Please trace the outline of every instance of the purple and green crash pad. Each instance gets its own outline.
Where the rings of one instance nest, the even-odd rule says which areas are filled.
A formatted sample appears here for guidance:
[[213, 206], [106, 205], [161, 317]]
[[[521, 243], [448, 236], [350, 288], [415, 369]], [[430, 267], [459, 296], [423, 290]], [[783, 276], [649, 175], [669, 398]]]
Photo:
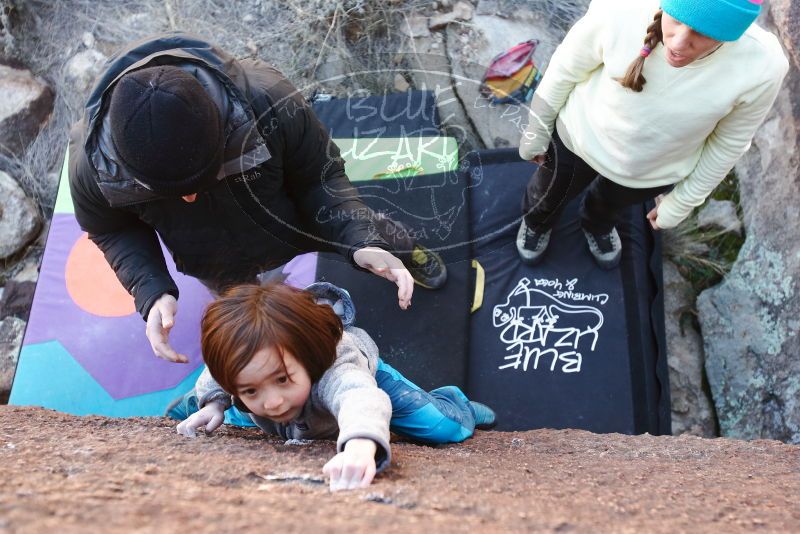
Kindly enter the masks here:
[[[169, 254], [165, 251], [168, 267], [180, 290], [179, 313], [170, 337], [173, 348], [189, 357], [190, 364], [169, 363], [154, 356], [144, 332], [145, 323], [135, 310], [132, 297], [124, 290], [99, 250], [80, 229], [75, 218], [69, 191], [65, 160], [56, 204], [28, 325], [22, 347], [9, 402], [16, 405], [36, 405], [80, 415], [134, 416], [161, 415], [171, 400], [191, 389], [203, 365], [200, 351], [199, 324], [203, 309], [212, 297], [201, 283], [176, 271]], [[310, 254], [297, 257], [284, 268], [287, 283], [302, 287], [313, 282], [317, 258]]]
[[[177, 272], [169, 254], [164, 251], [170, 273], [180, 289], [179, 314], [169, 339], [174, 349], [189, 356], [190, 364], [174, 364], [154, 357], [144, 332], [145, 324], [135, 310], [133, 299], [123, 288], [99, 250], [78, 227], [70, 195], [65, 157], [53, 218], [35, 295], [9, 402], [18, 405], [37, 405], [79, 415], [137, 416], [160, 415], [171, 400], [191, 389], [201, 369], [199, 326], [202, 311], [211, 298], [207, 289], [195, 279]], [[379, 139], [372, 145], [359, 148], [358, 157], [349, 156], [356, 168], [374, 174], [374, 169], [393, 169], [406, 160], [433, 167], [440, 164], [452, 169], [457, 148], [452, 138], [430, 138], [414, 143], [411, 157], [403, 147], [413, 146], [394, 139]], [[285, 283], [303, 288], [314, 281], [317, 268], [317, 254], [303, 254], [284, 266]], [[348, 150], [356, 149], [353, 139], [336, 140]]]
[[[169, 254], [165, 253], [168, 267], [180, 290], [179, 313], [169, 341], [177, 351], [189, 355], [190, 364], [172, 364], [154, 356], [144, 333], [145, 324], [135, 311], [133, 300], [125, 291], [95, 245], [78, 226], [70, 197], [65, 157], [56, 204], [29, 321], [9, 401], [17, 405], [37, 405], [74, 414], [94, 414], [112, 416], [162, 415], [168, 402], [192, 388], [201, 368], [199, 325], [202, 312], [212, 296], [197, 280], [177, 272]], [[453, 171], [457, 165], [457, 146], [454, 139], [440, 136], [434, 93], [427, 91], [327, 102], [315, 106], [315, 111], [344, 151], [348, 173], [357, 181], [396, 183], [398, 177], [404, 177], [410, 188], [420, 179], [417, 174]], [[302, 288], [314, 281], [318, 261], [317, 254], [305, 254], [294, 259], [283, 268], [286, 283]], [[392, 287], [384, 281], [376, 280], [386, 292]]]

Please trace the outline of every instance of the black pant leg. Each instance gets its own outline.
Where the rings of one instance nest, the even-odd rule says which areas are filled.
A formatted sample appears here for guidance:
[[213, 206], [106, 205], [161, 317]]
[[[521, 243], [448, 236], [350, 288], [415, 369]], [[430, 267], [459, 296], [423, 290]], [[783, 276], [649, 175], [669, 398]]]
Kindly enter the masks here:
[[674, 186], [670, 185], [651, 188], [631, 188], [620, 185], [600, 175], [596, 180], [591, 183], [580, 207], [581, 224], [583, 228], [592, 233], [603, 234], [610, 232], [617, 222], [622, 210], [627, 207], [644, 202], [655, 197], [660, 194], [670, 190]]
[[556, 132], [554, 132], [552, 141], [549, 146], [545, 163], [539, 167], [530, 180], [523, 198], [522, 209], [528, 227], [539, 230], [548, 230], [554, 226], [566, 205], [586, 188], [589, 183], [598, 175], [590, 166], [566, 148]]

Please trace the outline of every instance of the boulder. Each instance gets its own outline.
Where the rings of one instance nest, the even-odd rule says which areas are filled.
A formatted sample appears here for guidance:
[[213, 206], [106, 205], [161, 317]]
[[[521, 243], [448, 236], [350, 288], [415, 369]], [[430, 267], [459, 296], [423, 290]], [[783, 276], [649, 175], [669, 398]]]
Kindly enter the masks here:
[[401, 92], [405, 92], [410, 89], [410, 85], [403, 75], [400, 73], [396, 73], [394, 77], [394, 87], [396, 91]]
[[41, 224], [41, 219], [36, 207], [19, 186], [8, 174], [0, 171], [0, 259], [8, 258], [18, 252], [38, 235]]
[[8, 317], [0, 322], [0, 404], [7, 404], [11, 388], [23, 339], [26, 323], [24, 320], [14, 317]]
[[431, 30], [439, 30], [445, 28], [450, 24], [457, 21], [468, 21], [473, 18], [474, 8], [469, 2], [460, 1], [455, 4], [452, 11], [445, 13], [436, 15], [428, 19], [428, 28]]
[[77, 53], [65, 64], [63, 74], [66, 82], [73, 85], [73, 91], [78, 93], [87, 95], [92, 87], [96, 78], [100, 74], [107, 59], [106, 56], [97, 50], [91, 48]]
[[440, 33], [434, 33], [424, 37], [420, 37], [409, 40], [409, 50], [404, 50], [396, 56], [406, 66], [403, 70], [411, 79], [416, 89], [433, 91], [436, 95], [436, 102], [442, 126], [446, 135], [454, 137], [458, 142], [460, 154], [465, 154], [470, 150], [486, 147], [477, 137], [457, 93], [454, 83], [452, 68], [445, 49], [445, 37]]
[[682, 277], [675, 265], [670, 262], [664, 262], [664, 298], [665, 328], [669, 373], [672, 420], [672, 431], [673, 435], [688, 434], [706, 437], [716, 436], [716, 424], [713, 406], [709, 393], [704, 385], [704, 363], [703, 340], [690, 319], [690, 312], [694, 307], [695, 295], [690, 283]]
[[94, 48], [96, 43], [95, 36], [90, 32], [84, 32], [81, 36], [81, 41], [84, 46], [88, 49]]
[[[16, 266], [12, 281], [17, 282], [31, 282], [35, 284], [38, 280], [39, 274], [39, 269], [41, 261], [41, 255], [32, 255]], [[0, 302], [2, 302], [2, 295], [0, 295]]]
[[792, 7], [790, 0], [775, 0], [770, 4], [771, 14], [778, 27], [770, 27], [769, 17], [760, 23], [781, 37], [790, 57], [791, 69], [773, 108], [754, 138], [751, 149], [735, 167], [740, 183], [746, 240], [731, 271], [719, 285], [703, 292], [698, 299], [699, 317], [705, 345], [706, 369], [716, 408], [722, 435], [739, 438], [771, 438], [800, 444], [800, 276], [800, 159], [800, 120], [800, 55], [798, 51], [798, 10]]
[[534, 38], [540, 41], [534, 54], [534, 62], [540, 69], [546, 66], [561, 37], [543, 18], [531, 12], [519, 11], [514, 19], [507, 19], [492, 15], [474, 15], [472, 27], [447, 27], [447, 51], [455, 77], [460, 81], [455, 87], [470, 121], [483, 145], [489, 148], [497, 148], [509, 146], [519, 146], [519, 140], [527, 125], [529, 109], [527, 105], [515, 104], [494, 105], [480, 93], [480, 84], [490, 62], [498, 54], [517, 44]]
[[713, 199], [709, 199], [706, 204], [700, 211], [697, 216], [697, 223], [700, 228], [714, 227], [720, 229], [723, 233], [734, 232], [741, 235], [742, 229], [742, 224], [737, 214], [735, 204], [728, 200], [720, 201]]
[[0, 119], [0, 152], [18, 155], [27, 148], [47, 121], [53, 109], [54, 94], [51, 88], [42, 81], [34, 77], [29, 70], [19, 69], [4, 65], [0, 65]]
[[419, 37], [427, 37], [430, 33], [428, 26], [428, 19], [425, 17], [417, 15], [411, 15], [404, 18], [404, 20], [401, 24], [400, 29], [406, 36], [414, 38]]
[[19, 281], [11, 280], [6, 285], [0, 301], [0, 320], [13, 316], [28, 321], [36, 286], [35, 281]]
[[500, 14], [501, 10], [499, 5], [498, 0], [480, 0], [479, 4], [478, 2], [476, 13], [479, 15], [493, 15]]

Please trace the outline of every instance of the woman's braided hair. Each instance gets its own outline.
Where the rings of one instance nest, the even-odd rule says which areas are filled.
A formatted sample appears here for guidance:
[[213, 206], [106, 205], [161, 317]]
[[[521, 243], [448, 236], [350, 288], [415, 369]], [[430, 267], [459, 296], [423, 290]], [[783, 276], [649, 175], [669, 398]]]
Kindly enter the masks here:
[[[615, 78], [623, 86], [637, 92], [641, 92], [646, 81], [642, 73], [646, 56], [645, 54], [641, 53], [629, 66], [625, 74], [622, 78]], [[654, 17], [653, 22], [647, 27], [647, 34], [644, 40], [644, 47], [650, 51], [654, 50], [658, 43], [662, 42], [663, 38], [661, 23], [663, 11], [659, 9]]]

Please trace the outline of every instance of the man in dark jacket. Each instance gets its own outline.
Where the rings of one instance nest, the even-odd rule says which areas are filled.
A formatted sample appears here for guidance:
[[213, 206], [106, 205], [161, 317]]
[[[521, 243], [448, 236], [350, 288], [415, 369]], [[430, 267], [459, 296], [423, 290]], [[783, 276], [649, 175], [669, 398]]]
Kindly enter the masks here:
[[259, 273], [273, 269], [306, 251], [338, 251], [355, 265], [397, 283], [400, 307], [410, 306], [414, 279], [393, 250], [406, 250], [405, 262], [427, 287], [441, 285], [447, 275], [440, 258], [415, 243], [387, 242], [393, 223], [376, 215], [363, 204], [347, 178], [339, 151], [300, 94], [276, 69], [256, 59], [239, 61], [205, 41], [187, 34], [171, 33], [135, 43], [113, 56], [87, 102], [84, 118], [70, 131], [69, 180], [77, 221], [102, 251], [125, 288], [134, 296], [136, 307], [147, 323], [146, 334], [157, 357], [184, 363], [189, 359], [173, 350], [167, 339], [177, 311], [178, 290], [167, 269], [158, 238], [164, 242], [180, 271], [198, 278], [214, 291], [236, 283], [255, 281]]

